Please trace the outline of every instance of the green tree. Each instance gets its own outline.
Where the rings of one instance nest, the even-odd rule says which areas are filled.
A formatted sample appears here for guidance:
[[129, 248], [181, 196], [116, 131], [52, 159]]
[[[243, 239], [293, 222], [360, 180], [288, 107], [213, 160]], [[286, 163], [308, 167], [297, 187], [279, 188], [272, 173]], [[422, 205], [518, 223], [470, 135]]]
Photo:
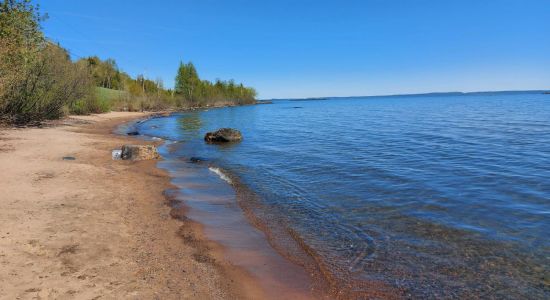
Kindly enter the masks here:
[[180, 62], [175, 82], [175, 92], [179, 102], [183, 102], [188, 106], [208, 106], [212, 105], [216, 106], [223, 105], [244, 104], [255, 103], [256, 91], [251, 88], [245, 87], [242, 83], [236, 84], [234, 80], [226, 81], [222, 81], [218, 79], [213, 83], [209, 81], [200, 79], [194, 66], [191, 62], [187, 63]]
[[88, 66], [90, 73], [93, 77], [96, 86], [111, 89], [120, 90], [124, 89], [124, 79], [125, 75], [120, 71], [117, 65], [115, 60], [110, 58], [103, 61], [97, 56], [91, 56], [93, 57], [83, 58], [78, 62], [86, 62]]
[[192, 62], [185, 64], [181, 62], [177, 73], [175, 87], [175, 92], [178, 94], [183, 95], [184, 98], [192, 103], [195, 102], [195, 93], [200, 81], [197, 71]]
[[60, 117], [65, 113], [78, 101], [87, 103], [92, 100], [91, 79], [85, 67], [81, 64], [76, 64], [72, 62], [67, 51], [58, 45], [48, 41], [44, 37], [40, 24], [46, 17], [40, 13], [38, 6], [33, 5], [30, 0], [5, 0], [0, 2], [0, 119], [14, 123], [27, 123]]
[[3, 111], [8, 103], [11, 91], [15, 84], [24, 79], [25, 75], [28, 70], [28, 66], [38, 59], [40, 50], [45, 46], [46, 42], [40, 27], [40, 22], [44, 20], [47, 16], [40, 15], [38, 7], [32, 5], [30, 0], [21, 1], [9, 0], [0, 1], [0, 111]]

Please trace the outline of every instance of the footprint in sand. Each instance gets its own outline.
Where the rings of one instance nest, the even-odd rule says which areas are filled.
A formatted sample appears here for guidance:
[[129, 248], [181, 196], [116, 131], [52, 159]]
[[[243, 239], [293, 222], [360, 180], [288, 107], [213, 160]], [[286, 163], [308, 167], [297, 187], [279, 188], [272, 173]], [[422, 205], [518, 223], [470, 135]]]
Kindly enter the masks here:
[[48, 251], [47, 250], [44, 246], [40, 245], [40, 244], [38, 240], [29, 240], [24, 246], [24, 251], [31, 255], [41, 256], [46, 255]]
[[41, 171], [43, 172], [38, 172], [34, 174], [34, 181], [37, 182], [44, 180], [51, 179], [57, 176], [56, 175], [54, 172], [48, 171]]

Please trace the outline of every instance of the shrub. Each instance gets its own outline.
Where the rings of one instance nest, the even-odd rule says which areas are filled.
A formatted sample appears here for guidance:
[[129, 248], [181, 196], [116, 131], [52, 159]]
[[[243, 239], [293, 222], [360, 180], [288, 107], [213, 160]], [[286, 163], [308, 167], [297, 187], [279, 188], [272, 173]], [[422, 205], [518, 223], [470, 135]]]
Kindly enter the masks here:
[[40, 121], [46, 119], [55, 119], [63, 116], [65, 106], [71, 107], [75, 101], [89, 101], [92, 87], [90, 77], [87, 71], [83, 66], [72, 63], [67, 52], [58, 46], [47, 42], [45, 47], [38, 52], [36, 58], [22, 65], [18, 77], [10, 82], [7, 88], [2, 95], [3, 101], [2, 113], [10, 122], [19, 124]]
[[72, 62], [66, 50], [46, 40], [39, 25], [45, 18], [31, 0], [0, 0], [0, 121], [22, 124], [49, 119], [59, 118], [68, 113], [83, 114], [107, 112], [111, 110], [136, 111], [223, 105], [248, 104], [255, 102], [256, 90], [237, 84], [233, 80], [212, 82], [200, 79], [193, 63], [180, 64], [174, 91], [165, 89], [162, 80], [150, 80], [141, 75], [134, 79], [120, 70], [113, 59], [102, 60], [97, 57], [91, 57]]
[[0, 118], [11, 123], [22, 124], [61, 117], [76, 101], [88, 101], [92, 86], [91, 78], [84, 64], [75, 64], [71, 61], [67, 51], [59, 46], [45, 40], [39, 24], [43, 17], [39, 15], [38, 9], [26, 1], [6, 0], [0, 3]]

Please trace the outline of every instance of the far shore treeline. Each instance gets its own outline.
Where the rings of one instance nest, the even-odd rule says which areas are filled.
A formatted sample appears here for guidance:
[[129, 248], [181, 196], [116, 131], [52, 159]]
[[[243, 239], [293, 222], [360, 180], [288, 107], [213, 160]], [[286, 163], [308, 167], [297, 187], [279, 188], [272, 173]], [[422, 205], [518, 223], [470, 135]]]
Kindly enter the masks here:
[[0, 123], [25, 124], [50, 119], [56, 119], [68, 114], [84, 114], [106, 112], [111, 110], [130, 111], [181, 109], [197, 107], [250, 104], [255, 103], [256, 91], [232, 80], [227, 81], [217, 80], [213, 82], [201, 80], [195, 67], [191, 62], [180, 63], [173, 90], [165, 88], [162, 79], [151, 80], [139, 74], [135, 79], [120, 70], [113, 59], [101, 59], [95, 56], [71, 60], [70, 53], [60, 45], [49, 41], [42, 31], [41, 24], [47, 17], [29, 0], [1, 0], [0, 5]]

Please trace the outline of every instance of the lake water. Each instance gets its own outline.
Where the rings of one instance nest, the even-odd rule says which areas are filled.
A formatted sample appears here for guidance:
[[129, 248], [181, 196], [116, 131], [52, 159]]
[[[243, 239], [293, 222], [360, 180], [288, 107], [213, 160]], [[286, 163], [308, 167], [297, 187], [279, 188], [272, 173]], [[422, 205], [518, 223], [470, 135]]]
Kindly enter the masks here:
[[[259, 228], [266, 230], [272, 246], [291, 261], [298, 262], [306, 255], [312, 258], [303, 267], [324, 277], [334, 290], [342, 289], [351, 298], [373, 288], [386, 289], [404, 297], [549, 299], [550, 295], [550, 95], [526, 94], [490, 94], [377, 97], [307, 101], [280, 100], [271, 104], [215, 109], [176, 114], [170, 117], [153, 119], [139, 124], [139, 131], [145, 135], [159, 137], [169, 141], [162, 151], [168, 170], [199, 169], [227, 185], [221, 176], [237, 187], [239, 206]], [[223, 127], [238, 128], [245, 138], [241, 143], [225, 146], [205, 144], [202, 138], [205, 133]], [[189, 162], [190, 157], [200, 158], [201, 164]]]

